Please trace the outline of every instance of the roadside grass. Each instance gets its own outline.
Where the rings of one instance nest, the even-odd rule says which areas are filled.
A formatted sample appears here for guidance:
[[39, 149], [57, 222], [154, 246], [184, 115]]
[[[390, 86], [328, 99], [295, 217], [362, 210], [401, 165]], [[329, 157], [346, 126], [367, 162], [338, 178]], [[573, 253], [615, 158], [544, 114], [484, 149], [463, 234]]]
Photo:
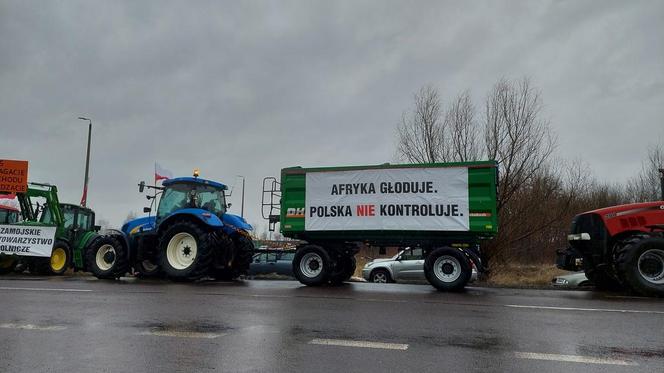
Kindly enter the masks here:
[[551, 286], [551, 281], [555, 276], [569, 274], [569, 271], [560, 270], [554, 265], [533, 265], [505, 264], [499, 265], [495, 263], [492, 267], [487, 279], [482, 282], [489, 286], [520, 287], [536, 287]]

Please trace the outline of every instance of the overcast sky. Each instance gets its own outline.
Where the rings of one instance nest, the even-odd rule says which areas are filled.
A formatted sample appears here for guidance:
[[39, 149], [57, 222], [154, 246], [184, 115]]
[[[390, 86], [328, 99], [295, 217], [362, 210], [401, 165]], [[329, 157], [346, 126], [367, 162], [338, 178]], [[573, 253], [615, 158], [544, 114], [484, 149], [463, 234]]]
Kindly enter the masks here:
[[[278, 175], [282, 167], [376, 164], [395, 160], [395, 129], [402, 113], [412, 106], [413, 94], [426, 83], [438, 88], [444, 101], [469, 88], [479, 109], [492, 85], [501, 77], [512, 79], [528, 76], [542, 92], [546, 117], [559, 138], [558, 155], [567, 159], [583, 158], [600, 180], [620, 183], [637, 171], [649, 145], [664, 141], [664, 1], [525, 1], [519, 2], [365, 1], [231, 2], [209, 1], [0, 1], [0, 72], [1, 158], [30, 160], [30, 180], [58, 184], [63, 202], [79, 202], [84, 174], [86, 125], [76, 118], [81, 115], [94, 119], [89, 205], [102, 217], [118, 227], [130, 211], [141, 212], [147, 201], [137, 191], [138, 180], [151, 180], [155, 160], [178, 176], [189, 176], [196, 166], [203, 177], [238, 186], [237, 174], [247, 177], [245, 214], [251, 223], [260, 223], [260, 186], [263, 176]], [[240, 214], [239, 185], [231, 197], [231, 211]]]

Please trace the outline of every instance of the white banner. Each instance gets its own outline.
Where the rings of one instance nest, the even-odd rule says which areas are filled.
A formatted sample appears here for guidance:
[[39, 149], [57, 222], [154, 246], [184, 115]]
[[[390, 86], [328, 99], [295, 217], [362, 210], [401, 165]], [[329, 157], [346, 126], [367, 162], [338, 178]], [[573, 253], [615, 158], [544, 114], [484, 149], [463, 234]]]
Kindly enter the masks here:
[[414, 230], [437, 231], [469, 231], [468, 172], [466, 168], [397, 168], [349, 171], [309, 172], [306, 176], [305, 229], [314, 231], [337, 230]]
[[50, 257], [54, 241], [56, 231], [56, 227], [32, 226], [6, 225], [0, 225], [0, 253], [9, 254], [15, 254], [21, 256], [27, 256]]

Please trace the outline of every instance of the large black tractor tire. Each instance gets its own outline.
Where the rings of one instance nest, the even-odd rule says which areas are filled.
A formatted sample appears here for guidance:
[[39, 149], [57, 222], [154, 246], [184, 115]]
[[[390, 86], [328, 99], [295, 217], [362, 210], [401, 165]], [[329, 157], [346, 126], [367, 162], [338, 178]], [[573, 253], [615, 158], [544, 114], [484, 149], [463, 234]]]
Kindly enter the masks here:
[[336, 285], [340, 284], [349, 280], [350, 280], [356, 269], [356, 260], [354, 256], [341, 256], [339, 259], [334, 271], [330, 276], [330, 283]]
[[3, 275], [12, 272], [16, 266], [17, 262], [18, 262], [16, 258], [14, 256], [8, 255], [0, 255], [0, 275]]
[[143, 260], [139, 261], [134, 264], [134, 276], [141, 278], [154, 278], [162, 276], [163, 274], [159, 265], [153, 261], [148, 259]]
[[433, 250], [427, 257], [424, 264], [424, 272], [426, 277], [430, 284], [440, 291], [459, 291], [463, 289], [470, 280], [472, 273], [472, 268], [469, 259], [460, 250], [449, 247], [443, 247]]
[[223, 242], [219, 242], [220, 250], [232, 250], [232, 254], [230, 257], [229, 263], [224, 263], [225, 268], [216, 268], [213, 267], [211, 275], [217, 280], [226, 281], [231, 281], [238, 278], [239, 276], [248, 274], [250, 264], [251, 264], [255, 248], [251, 238], [240, 234], [238, 234], [231, 237], [231, 245], [224, 245]]
[[664, 237], [641, 235], [636, 235], [624, 241], [616, 252], [616, 264], [617, 270], [622, 281], [631, 289], [640, 294], [647, 296], [656, 296], [660, 297], [664, 296]]
[[210, 233], [198, 225], [188, 220], [179, 220], [170, 225], [161, 235], [159, 242], [159, 256], [158, 263], [165, 275], [171, 279], [178, 281], [191, 281], [199, 279], [207, 275], [210, 267], [211, 261], [213, 257], [213, 241]]
[[100, 236], [89, 245], [85, 252], [86, 267], [94, 276], [100, 279], [117, 279], [123, 276], [128, 272], [129, 266], [127, 259], [127, 254], [126, 249], [122, 243], [114, 236]]
[[307, 245], [297, 250], [293, 260], [293, 272], [296, 279], [306, 286], [319, 286], [327, 283], [330, 278], [332, 267], [332, 263], [328, 254], [322, 247], [314, 245]]
[[72, 262], [72, 256], [70, 246], [64, 241], [56, 240], [52, 249], [51, 256], [46, 258], [41, 257], [33, 259], [32, 267], [35, 273], [43, 275], [63, 275], [70, 266]]

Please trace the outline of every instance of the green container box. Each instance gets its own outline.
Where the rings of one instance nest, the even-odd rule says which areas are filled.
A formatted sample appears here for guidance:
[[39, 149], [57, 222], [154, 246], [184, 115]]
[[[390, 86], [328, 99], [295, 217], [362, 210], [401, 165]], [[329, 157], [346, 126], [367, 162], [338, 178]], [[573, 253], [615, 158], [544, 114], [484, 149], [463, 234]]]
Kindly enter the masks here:
[[[497, 161], [479, 161], [473, 162], [422, 164], [389, 164], [362, 166], [311, 168], [293, 167], [281, 169], [280, 231], [286, 237], [311, 241], [361, 241], [382, 245], [424, 243], [434, 243], [441, 240], [467, 242], [482, 238], [492, 238], [497, 232], [498, 227], [497, 210]], [[374, 226], [367, 228], [361, 224], [348, 223], [346, 228], [341, 229], [337, 226], [332, 229], [318, 228], [314, 230], [306, 228], [305, 221], [312, 216], [311, 206], [306, 206], [307, 186], [307, 174], [312, 181], [317, 175], [311, 173], [334, 173], [341, 176], [350, 175], [362, 180], [368, 174], [393, 175], [430, 173], [439, 178], [447, 172], [465, 177], [467, 169], [467, 210], [469, 214], [467, 218], [467, 226], [463, 229], [442, 230], [430, 225], [421, 229], [414, 228], [412, 220], [404, 218], [403, 222], [411, 225], [406, 229], [400, 228], [393, 217], [386, 226]], [[385, 182], [385, 178], [375, 181], [373, 188], [364, 183], [367, 200], [375, 199], [377, 194], [398, 189], [400, 182]], [[444, 181], [427, 185], [425, 177], [421, 183], [411, 183], [412, 188], [425, 188], [432, 185], [443, 185]], [[332, 195], [336, 192], [343, 195], [345, 185], [330, 184]], [[432, 205], [424, 204], [418, 212], [424, 211], [432, 214], [436, 211]], [[388, 205], [375, 205], [375, 211], [378, 215], [389, 210], [380, 210]], [[353, 219], [340, 217], [336, 221], [342, 223], [349, 222]], [[429, 190], [431, 197], [447, 191], [437, 189], [435, 194]], [[357, 213], [357, 206], [353, 205], [349, 207], [352, 214]], [[361, 188], [354, 189], [351, 183], [350, 192], [360, 192]], [[434, 205], [444, 210], [446, 205]], [[401, 194], [406, 198], [416, 198], [405, 194]], [[437, 171], [445, 168], [449, 171]], [[400, 197], [387, 196], [392, 199]]]

